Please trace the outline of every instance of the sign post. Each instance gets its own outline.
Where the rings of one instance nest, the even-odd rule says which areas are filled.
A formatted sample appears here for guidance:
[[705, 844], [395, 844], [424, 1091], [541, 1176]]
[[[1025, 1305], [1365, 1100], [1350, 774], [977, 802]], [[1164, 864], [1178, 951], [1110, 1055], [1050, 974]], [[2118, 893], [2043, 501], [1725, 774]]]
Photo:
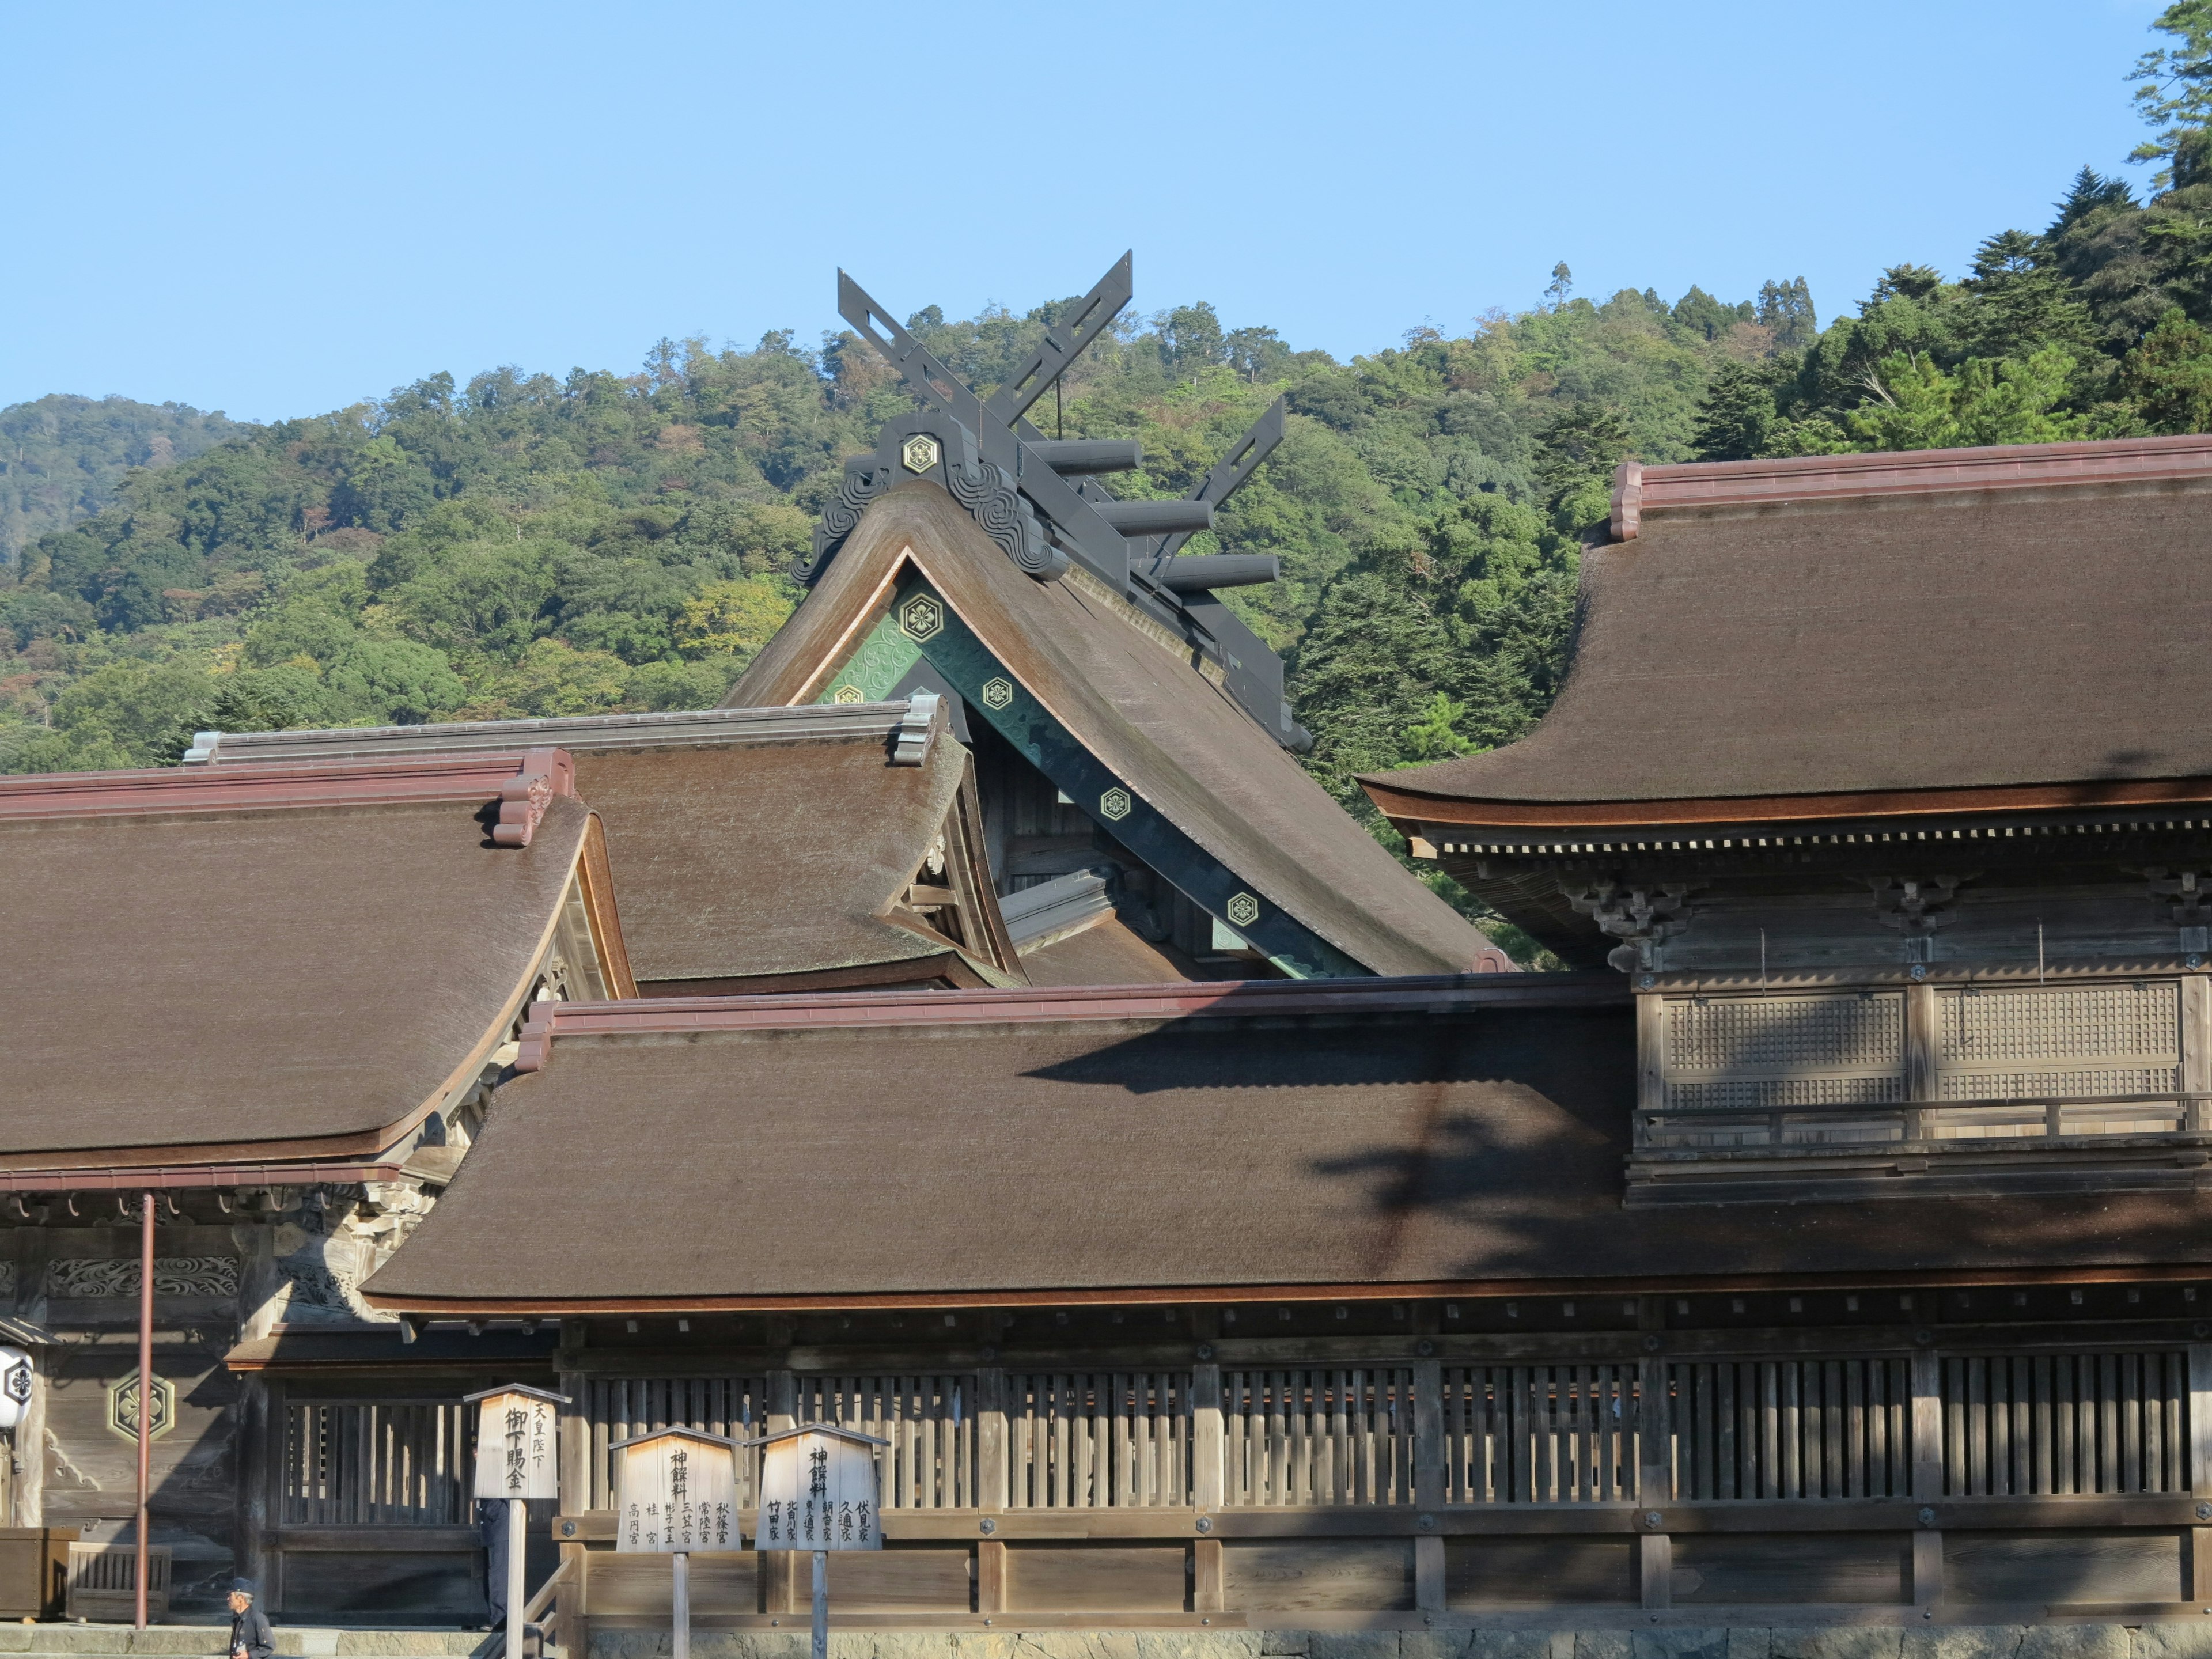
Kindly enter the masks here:
[[882, 1548], [876, 1452], [887, 1440], [817, 1422], [742, 1443], [763, 1448], [756, 1541], [761, 1549], [807, 1549], [812, 1552], [812, 1659], [827, 1659], [827, 1557], [829, 1551]]
[[572, 1403], [567, 1396], [523, 1385], [509, 1385], [465, 1396], [465, 1402], [479, 1404], [473, 1496], [479, 1498], [507, 1501], [505, 1626], [506, 1659], [524, 1659], [527, 1500], [558, 1498], [557, 1418], [555, 1407]]
[[679, 1426], [614, 1443], [608, 1449], [620, 1454], [617, 1472], [617, 1553], [665, 1553], [672, 1555], [672, 1659], [688, 1659], [690, 1627], [689, 1556], [693, 1550], [730, 1551], [739, 1547], [734, 1441]]

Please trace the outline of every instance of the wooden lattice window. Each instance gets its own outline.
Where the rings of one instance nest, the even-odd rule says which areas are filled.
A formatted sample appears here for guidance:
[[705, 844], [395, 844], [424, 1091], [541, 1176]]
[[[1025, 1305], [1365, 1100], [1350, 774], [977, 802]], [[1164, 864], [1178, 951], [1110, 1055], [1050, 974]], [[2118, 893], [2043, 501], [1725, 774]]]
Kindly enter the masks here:
[[473, 1410], [455, 1401], [292, 1401], [286, 1405], [280, 1502], [283, 1524], [324, 1526], [452, 1525], [471, 1519]]

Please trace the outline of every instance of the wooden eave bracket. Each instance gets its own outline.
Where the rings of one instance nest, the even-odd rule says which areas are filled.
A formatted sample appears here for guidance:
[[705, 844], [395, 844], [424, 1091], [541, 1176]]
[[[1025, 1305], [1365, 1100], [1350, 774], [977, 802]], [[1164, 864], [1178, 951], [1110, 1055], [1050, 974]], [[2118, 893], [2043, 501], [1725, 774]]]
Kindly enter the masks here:
[[573, 759], [566, 750], [555, 748], [534, 748], [525, 752], [520, 771], [501, 786], [499, 795], [499, 818], [492, 830], [492, 839], [497, 846], [526, 848], [555, 796], [574, 798]]

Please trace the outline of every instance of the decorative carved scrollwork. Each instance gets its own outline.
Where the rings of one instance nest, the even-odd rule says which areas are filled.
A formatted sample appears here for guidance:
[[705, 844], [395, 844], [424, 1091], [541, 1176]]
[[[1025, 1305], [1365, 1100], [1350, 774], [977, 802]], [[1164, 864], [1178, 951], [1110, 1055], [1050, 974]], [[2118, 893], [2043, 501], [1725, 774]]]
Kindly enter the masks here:
[[[47, 1265], [46, 1287], [48, 1296], [61, 1297], [107, 1297], [137, 1294], [140, 1285], [139, 1264], [137, 1259], [73, 1258], [52, 1260]], [[240, 1263], [236, 1258], [196, 1257], [189, 1258], [155, 1258], [154, 1291], [160, 1296], [235, 1296], [240, 1285]]]
[[1562, 888], [1574, 910], [1592, 918], [1605, 934], [1624, 940], [1607, 955], [1607, 963], [1623, 973], [1658, 969], [1660, 946], [1685, 929], [1692, 913], [1687, 902], [1688, 886], [1685, 884], [1665, 884], [1656, 890], [1604, 879], [1579, 892]]
[[858, 524], [871, 501], [889, 489], [895, 479], [891, 467], [878, 465], [872, 454], [848, 465], [838, 491], [824, 506], [820, 520], [813, 533], [811, 553], [797, 565], [793, 574], [801, 581], [811, 581]]
[[1057, 562], [1034, 516], [998, 466], [988, 461], [977, 460], [971, 466], [947, 458], [945, 471], [950, 490], [995, 543], [1019, 568], [1034, 576], [1044, 576], [1054, 571]]

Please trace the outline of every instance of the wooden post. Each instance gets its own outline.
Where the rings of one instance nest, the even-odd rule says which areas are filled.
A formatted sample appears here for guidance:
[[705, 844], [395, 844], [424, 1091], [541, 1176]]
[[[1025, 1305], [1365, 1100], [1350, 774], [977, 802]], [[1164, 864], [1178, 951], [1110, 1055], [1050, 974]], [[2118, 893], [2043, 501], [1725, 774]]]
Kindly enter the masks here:
[[689, 1552], [678, 1551], [672, 1555], [672, 1659], [689, 1659], [689, 1638], [690, 1632], [690, 1602], [688, 1571]]
[[150, 1190], [142, 1193], [136, 1480], [135, 1626], [143, 1631], [149, 1624], [150, 1442], [154, 1399], [152, 1362], [155, 1243], [155, 1194]]
[[1924, 1503], [1943, 1496], [1943, 1451], [1939, 1355], [1930, 1347], [1916, 1350], [1911, 1361], [1911, 1495]]
[[826, 1551], [815, 1550], [812, 1557], [811, 1659], [827, 1659], [827, 1613]]
[[1944, 1565], [1942, 1531], [1921, 1528], [1913, 1533], [1911, 1565], [1911, 1595], [1913, 1605], [1923, 1607], [1933, 1607], [1942, 1600]]
[[[1432, 1528], [1446, 1497], [1446, 1458], [1441, 1361], [1418, 1360], [1413, 1367], [1413, 1494], [1422, 1526]], [[1446, 1560], [1443, 1538], [1426, 1530], [1414, 1539], [1414, 1573], [1416, 1607], [1423, 1612], [1443, 1611], [1446, 1603]]]
[[1220, 1509], [1224, 1500], [1224, 1432], [1221, 1366], [1211, 1361], [1195, 1364], [1192, 1373], [1192, 1504], [1202, 1516]]
[[1671, 1537], [1664, 1534], [1648, 1533], [1638, 1536], [1638, 1583], [1642, 1607], [1650, 1609], [1662, 1609], [1671, 1607]]
[[[580, 1515], [592, 1508], [593, 1460], [590, 1378], [582, 1372], [564, 1369], [558, 1372], [557, 1389], [572, 1402], [563, 1408], [559, 1449], [561, 1501], [556, 1507], [562, 1515]], [[590, 1551], [580, 1540], [563, 1540], [558, 1543], [558, 1555], [568, 1575], [557, 1593], [556, 1617], [563, 1654], [569, 1659], [585, 1659], [588, 1653], [588, 1581]], [[562, 1321], [562, 1362], [574, 1364], [576, 1351], [585, 1344], [586, 1323], [578, 1318]]]
[[1905, 1097], [1909, 1103], [1929, 1103], [1940, 1099], [1936, 986], [1923, 982], [1908, 985], [1905, 992]]
[[1638, 1502], [1648, 1505], [1662, 1505], [1672, 1498], [1671, 1413], [1668, 1405], [1667, 1362], [1658, 1357], [1638, 1362]]
[[1224, 1546], [1218, 1538], [1201, 1538], [1194, 1540], [1193, 1567], [1193, 1611], [1202, 1614], [1224, 1611]]
[[975, 1423], [978, 1474], [978, 1505], [987, 1512], [1000, 1512], [1006, 1507], [1010, 1491], [1006, 1373], [1002, 1368], [987, 1367], [977, 1371]]
[[2212, 1496], [2212, 1344], [2191, 1344], [2188, 1349], [2189, 1423], [2189, 1489], [2201, 1499]]
[[1664, 1045], [1664, 999], [1655, 993], [1640, 993], [1636, 996], [1637, 1106], [1644, 1110], [1659, 1110], [1665, 1106]]
[[[796, 1611], [798, 1552], [780, 1550], [761, 1552], [764, 1608], [769, 1613], [789, 1613]], [[786, 1431], [796, 1426], [796, 1385], [793, 1373], [787, 1369], [770, 1370], [767, 1377], [767, 1431], [771, 1434]]]
[[265, 1578], [264, 1545], [269, 1513], [267, 1490], [270, 1466], [281, 1461], [281, 1450], [274, 1459], [270, 1455], [270, 1388], [264, 1374], [248, 1371], [240, 1376], [236, 1426], [238, 1468], [235, 1513], [239, 1540], [237, 1560], [239, 1572], [258, 1584]]
[[2188, 1598], [2201, 1604], [2212, 1604], [2212, 1527], [2190, 1528], [2187, 1567], [2189, 1583]]
[[507, 1498], [506, 1583], [506, 1659], [524, 1659], [526, 1596], [526, 1571], [527, 1514], [526, 1500], [519, 1498]]
[[1003, 1540], [986, 1539], [977, 1541], [975, 1561], [975, 1612], [987, 1615], [1006, 1612], [1006, 1573], [1007, 1561], [1006, 1545]]

